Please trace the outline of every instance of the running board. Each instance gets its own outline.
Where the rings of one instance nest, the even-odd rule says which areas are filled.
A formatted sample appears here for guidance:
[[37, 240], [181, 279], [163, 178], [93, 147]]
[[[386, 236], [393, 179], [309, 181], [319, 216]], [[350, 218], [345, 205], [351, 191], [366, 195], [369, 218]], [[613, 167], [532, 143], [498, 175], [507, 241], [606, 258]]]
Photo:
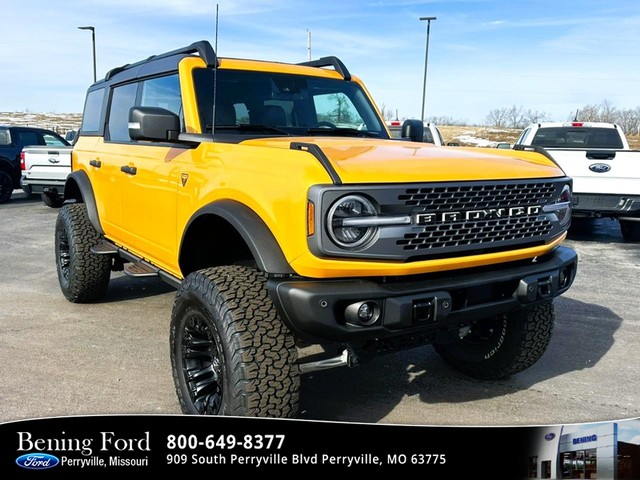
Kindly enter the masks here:
[[140, 262], [135, 263], [129, 263], [124, 266], [124, 273], [129, 276], [136, 277], [154, 277], [159, 275], [159, 271], [147, 264]]
[[109, 242], [104, 241], [91, 247], [90, 250], [93, 253], [97, 255], [115, 255], [119, 253], [117, 247]]

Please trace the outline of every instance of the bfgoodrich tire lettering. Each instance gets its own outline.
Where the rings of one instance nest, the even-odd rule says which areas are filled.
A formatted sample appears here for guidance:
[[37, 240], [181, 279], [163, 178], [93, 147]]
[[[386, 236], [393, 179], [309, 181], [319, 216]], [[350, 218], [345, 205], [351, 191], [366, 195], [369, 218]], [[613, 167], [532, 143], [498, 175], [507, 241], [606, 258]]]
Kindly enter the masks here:
[[473, 377], [483, 379], [499, 379], [523, 371], [538, 361], [548, 346], [552, 334], [554, 318], [553, 305], [550, 300], [525, 309], [479, 321], [472, 326], [471, 333], [462, 339], [453, 343], [433, 345], [446, 362], [458, 370]]
[[102, 239], [89, 220], [84, 203], [64, 205], [58, 213], [55, 231], [55, 247], [56, 263], [59, 281], [62, 292], [69, 301], [76, 303], [84, 303], [99, 300], [105, 295], [110, 277], [111, 258], [109, 256], [93, 254], [89, 249]]
[[278, 316], [265, 287], [266, 276], [253, 268], [241, 266], [223, 266], [196, 271], [186, 277], [177, 294], [173, 309], [170, 333], [170, 348], [173, 375], [179, 400], [184, 413], [272, 417], [293, 417], [297, 412], [299, 392], [299, 373], [294, 339]]

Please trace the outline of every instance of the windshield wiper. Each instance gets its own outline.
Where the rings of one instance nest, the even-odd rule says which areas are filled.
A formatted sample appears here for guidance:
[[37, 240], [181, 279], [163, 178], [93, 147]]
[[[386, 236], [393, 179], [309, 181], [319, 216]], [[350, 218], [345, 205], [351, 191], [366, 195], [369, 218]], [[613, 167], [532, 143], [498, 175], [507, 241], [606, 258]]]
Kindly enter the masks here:
[[[271, 126], [258, 124], [239, 124], [235, 125], [216, 125], [216, 130], [237, 130], [241, 131], [262, 132], [268, 132], [277, 133], [283, 135], [290, 136], [290, 133], [280, 129]], [[207, 129], [211, 130], [212, 126], [207, 124]]]
[[376, 138], [380, 138], [380, 132], [375, 132], [359, 130], [354, 128], [342, 127], [332, 127], [326, 126], [324, 127], [312, 127], [307, 129], [307, 134], [328, 134], [335, 135], [354, 136], [371, 137]]

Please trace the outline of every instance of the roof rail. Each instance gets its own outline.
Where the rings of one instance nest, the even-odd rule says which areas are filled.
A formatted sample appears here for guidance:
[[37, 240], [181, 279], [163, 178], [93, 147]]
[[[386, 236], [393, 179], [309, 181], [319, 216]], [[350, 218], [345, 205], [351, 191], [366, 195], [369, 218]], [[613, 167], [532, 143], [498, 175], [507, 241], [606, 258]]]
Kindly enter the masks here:
[[217, 56], [210, 43], [204, 39], [188, 46], [157, 55], [153, 55], [144, 60], [131, 64], [126, 64], [122, 66], [114, 68], [107, 72], [104, 80], [108, 80], [117, 74], [129, 68], [143, 64], [151, 60], [155, 60], [181, 54], [199, 53], [199, 55], [205, 62], [208, 67], [214, 67], [217, 63]]
[[341, 60], [334, 56], [329, 56], [327, 57], [323, 57], [319, 59], [300, 63], [298, 64], [301, 65], [321, 68], [324, 67], [331, 66], [347, 81], [351, 81], [351, 75], [347, 68]]

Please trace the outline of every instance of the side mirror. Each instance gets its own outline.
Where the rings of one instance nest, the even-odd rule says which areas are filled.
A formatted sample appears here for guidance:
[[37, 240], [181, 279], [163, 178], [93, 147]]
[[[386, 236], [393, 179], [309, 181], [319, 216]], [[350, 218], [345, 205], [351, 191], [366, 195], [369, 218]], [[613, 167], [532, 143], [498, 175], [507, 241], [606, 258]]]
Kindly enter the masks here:
[[180, 119], [176, 114], [168, 110], [157, 107], [132, 107], [129, 112], [129, 120], [128, 127], [129, 135], [132, 140], [141, 140], [167, 142], [168, 141], [176, 141], [180, 132]]
[[424, 142], [424, 125], [422, 121], [413, 119], [409, 119], [404, 121], [402, 126], [401, 135], [402, 138], [408, 138], [412, 141], [417, 142]]

